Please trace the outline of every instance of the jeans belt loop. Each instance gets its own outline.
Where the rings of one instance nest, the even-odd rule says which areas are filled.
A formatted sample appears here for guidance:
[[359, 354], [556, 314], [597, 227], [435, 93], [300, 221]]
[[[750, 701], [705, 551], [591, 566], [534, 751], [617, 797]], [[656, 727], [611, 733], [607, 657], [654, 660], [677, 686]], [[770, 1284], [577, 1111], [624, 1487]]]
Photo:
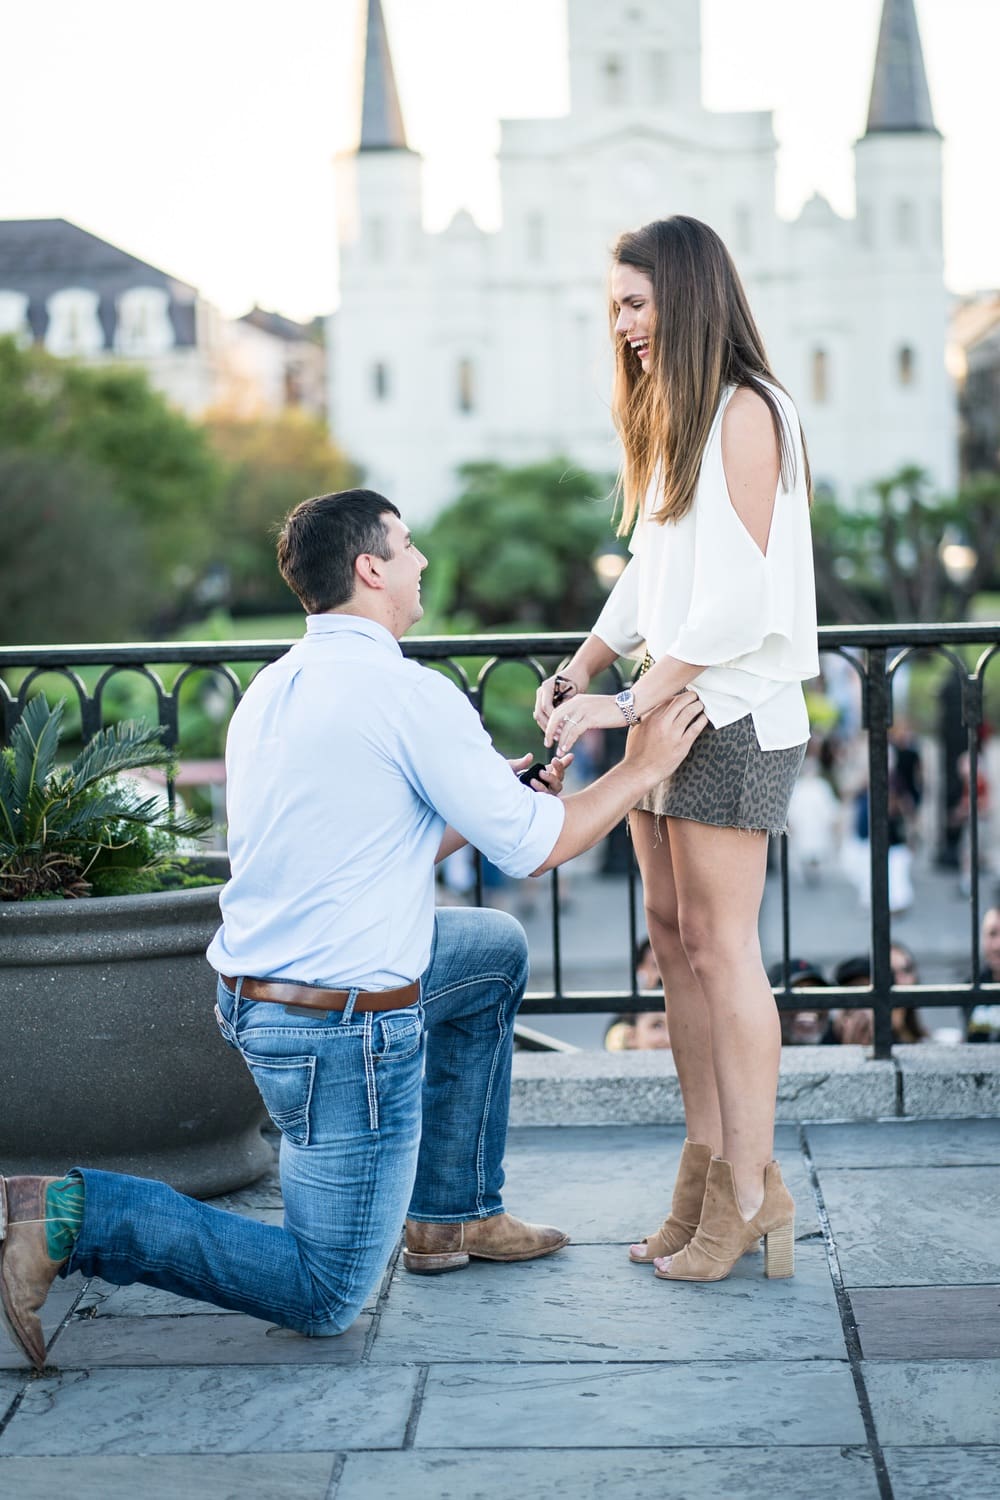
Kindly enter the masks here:
[[346, 1025], [350, 1023], [352, 1019], [356, 1001], [360, 991], [358, 987], [354, 987], [349, 990], [348, 997], [341, 1019], [341, 1024]]
[[232, 1026], [235, 1030], [238, 1019], [238, 1015], [242, 997], [242, 991], [244, 980], [244, 976], [238, 976], [236, 980], [232, 1013]]

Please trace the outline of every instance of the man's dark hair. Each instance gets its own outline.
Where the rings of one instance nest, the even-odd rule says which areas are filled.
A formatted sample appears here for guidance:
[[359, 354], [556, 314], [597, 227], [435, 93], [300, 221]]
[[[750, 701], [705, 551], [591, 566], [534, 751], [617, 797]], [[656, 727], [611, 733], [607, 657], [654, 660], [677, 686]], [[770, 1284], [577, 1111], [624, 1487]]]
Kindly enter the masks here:
[[289, 512], [277, 543], [277, 558], [281, 575], [309, 614], [322, 613], [346, 604], [354, 594], [356, 582], [354, 565], [357, 558], [366, 553], [388, 560], [392, 550], [382, 518], [388, 512], [399, 518], [401, 512], [383, 496], [371, 490], [355, 489], [306, 499]]

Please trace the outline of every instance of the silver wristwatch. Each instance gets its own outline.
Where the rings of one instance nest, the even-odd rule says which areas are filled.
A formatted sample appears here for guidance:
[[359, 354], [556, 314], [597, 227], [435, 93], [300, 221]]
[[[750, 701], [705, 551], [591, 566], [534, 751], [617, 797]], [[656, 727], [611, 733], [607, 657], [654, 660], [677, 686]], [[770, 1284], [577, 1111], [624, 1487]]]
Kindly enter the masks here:
[[635, 708], [633, 692], [631, 688], [626, 688], [615, 696], [615, 701], [630, 727], [638, 726], [640, 719]]

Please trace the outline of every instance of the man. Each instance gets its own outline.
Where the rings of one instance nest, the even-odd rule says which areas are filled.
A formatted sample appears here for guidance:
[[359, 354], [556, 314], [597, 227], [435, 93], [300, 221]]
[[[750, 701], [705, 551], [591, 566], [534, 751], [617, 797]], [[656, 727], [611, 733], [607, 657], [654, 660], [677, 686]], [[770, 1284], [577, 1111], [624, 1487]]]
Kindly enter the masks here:
[[[980, 955], [979, 984], [1000, 984], [1000, 904], [995, 900], [982, 916], [980, 935]], [[967, 1041], [980, 1043], [1000, 1041], [1000, 1005], [987, 1003], [966, 1008]]]
[[65, 1179], [17, 1177], [0, 1183], [0, 1287], [4, 1319], [15, 1342], [39, 1369], [46, 1353], [37, 1314], [56, 1275], [77, 1271], [123, 1285], [138, 1281], [317, 1335], [339, 1334], [353, 1321], [388, 1261], [405, 1217], [404, 1266], [419, 1273], [458, 1269], [472, 1257], [521, 1261], [562, 1248], [568, 1236], [509, 1216], [501, 1199], [514, 1018], [528, 975], [522, 928], [506, 913], [434, 908], [434, 864], [469, 840], [510, 876], [539, 875], [595, 844], [653, 784], [679, 765], [705, 722], [695, 695], [683, 694], [632, 734], [624, 763], [566, 802], [525, 788], [492, 746], [468, 700], [444, 676], [403, 658], [398, 641], [421, 616], [420, 578], [426, 564], [393, 504], [371, 491], [355, 490], [305, 501], [290, 514], [279, 541], [279, 566], [308, 613], [306, 637], [252, 683], [233, 717], [226, 749], [231, 880], [221, 896], [223, 923], [207, 954], [219, 975], [217, 1014], [223, 1037], [243, 1054], [280, 1133], [285, 1227], [263, 1225], [186, 1198], [160, 1183], [74, 1167]]

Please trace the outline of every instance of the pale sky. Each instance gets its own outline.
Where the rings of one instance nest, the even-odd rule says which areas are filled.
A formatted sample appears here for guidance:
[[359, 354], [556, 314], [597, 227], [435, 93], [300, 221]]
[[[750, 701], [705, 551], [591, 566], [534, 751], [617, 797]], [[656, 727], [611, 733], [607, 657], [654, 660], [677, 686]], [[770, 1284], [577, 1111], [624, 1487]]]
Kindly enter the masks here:
[[[0, 218], [65, 217], [186, 281], [231, 315], [255, 302], [303, 318], [332, 309], [337, 298], [333, 156], [357, 140], [362, 0], [175, 0], [167, 7], [132, 0], [6, 0], [3, 17], [4, 77], [0, 92]], [[438, 229], [463, 205], [486, 227], [495, 227], [500, 212], [494, 153], [501, 119], [564, 113], [567, 103], [564, 0], [383, 0], [409, 142], [426, 157], [426, 222]], [[792, 217], [812, 191], [821, 191], [842, 214], [853, 211], [852, 143], [864, 127], [881, 0], [703, 0], [703, 95], [710, 109], [774, 109], [778, 142], [778, 210]], [[1000, 127], [994, 101], [1000, 42], [1000, 0], [916, 0], [936, 121], [946, 137], [944, 210], [947, 282], [955, 292], [1000, 286]]]

